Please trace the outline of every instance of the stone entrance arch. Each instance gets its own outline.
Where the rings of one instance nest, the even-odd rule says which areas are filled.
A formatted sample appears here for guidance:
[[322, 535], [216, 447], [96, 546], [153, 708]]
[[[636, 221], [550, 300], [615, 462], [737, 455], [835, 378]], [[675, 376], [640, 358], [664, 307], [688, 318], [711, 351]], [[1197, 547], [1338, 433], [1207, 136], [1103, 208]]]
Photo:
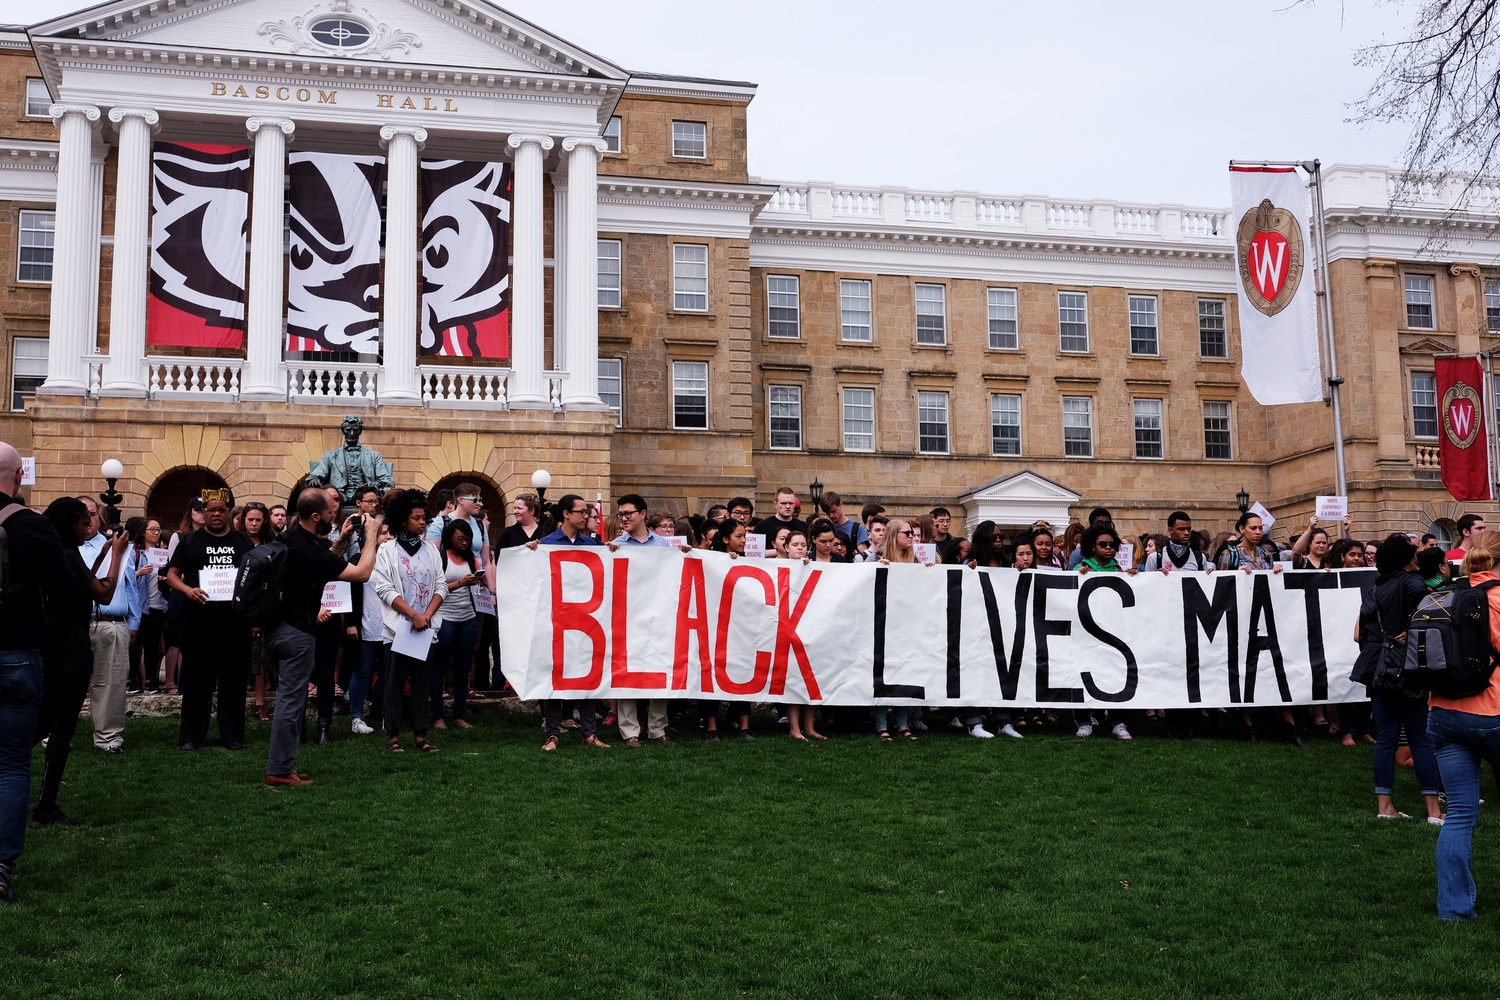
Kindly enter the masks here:
[[[447, 474], [437, 481], [428, 492], [429, 496], [435, 491], [441, 489], [456, 489], [460, 483], [471, 483], [478, 486], [489, 518], [489, 524], [496, 533], [506, 525], [508, 512], [505, 494], [489, 477], [479, 473], [469, 472], [460, 472]], [[435, 515], [436, 511], [429, 511], [429, 516]]]
[[161, 524], [165, 537], [169, 537], [171, 532], [176, 531], [190, 501], [199, 496], [202, 490], [228, 488], [226, 481], [214, 471], [200, 466], [178, 467], [159, 476], [148, 490], [145, 506], [146, 516], [155, 519]]

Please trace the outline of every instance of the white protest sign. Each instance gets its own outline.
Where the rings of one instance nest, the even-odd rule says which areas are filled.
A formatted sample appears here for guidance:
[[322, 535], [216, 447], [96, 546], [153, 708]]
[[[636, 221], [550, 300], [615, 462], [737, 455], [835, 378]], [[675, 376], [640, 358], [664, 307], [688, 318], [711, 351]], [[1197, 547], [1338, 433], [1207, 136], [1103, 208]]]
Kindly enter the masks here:
[[436, 638], [436, 630], [431, 628], [420, 631], [413, 631], [411, 620], [403, 616], [398, 619], [394, 632], [392, 648], [395, 653], [419, 660], [425, 661]]
[[1134, 565], [1134, 544], [1127, 541], [1120, 541], [1116, 556], [1116, 561], [1121, 568], [1132, 568]]
[[674, 535], [668, 537], [671, 544], [679, 549], [684, 550], [689, 548], [688, 538], [684, 535]]
[[331, 581], [325, 585], [321, 601], [321, 607], [331, 613], [352, 613], [354, 609], [351, 586], [348, 581]]
[[1316, 517], [1321, 521], [1341, 521], [1348, 515], [1348, 507], [1347, 496], [1317, 496], [1315, 502], [1315, 509]]
[[766, 545], [765, 536], [758, 533], [750, 533], [746, 537], [744, 556], [754, 558], [766, 558]]
[[21, 468], [22, 472], [21, 485], [26, 486], [31, 485], [35, 485], [36, 479], [35, 457], [22, 457], [21, 462]]
[[199, 588], [205, 591], [209, 602], [227, 602], [232, 600], [238, 570], [232, 566], [223, 568], [206, 568], [199, 571]]
[[1263, 528], [1268, 532], [1276, 522], [1276, 518], [1258, 501], [1249, 508], [1249, 513], [1253, 513], [1261, 519]]
[[496, 613], [496, 603], [493, 593], [482, 585], [476, 584], [471, 587], [471, 592], [476, 613], [494, 616]]
[[914, 555], [917, 562], [925, 565], [929, 563], [936, 563], [937, 559], [937, 548], [935, 543], [919, 543], [914, 543]]
[[145, 550], [146, 557], [150, 564], [158, 570], [159, 572], [166, 567], [168, 560], [168, 549], [161, 547], [156, 547]]

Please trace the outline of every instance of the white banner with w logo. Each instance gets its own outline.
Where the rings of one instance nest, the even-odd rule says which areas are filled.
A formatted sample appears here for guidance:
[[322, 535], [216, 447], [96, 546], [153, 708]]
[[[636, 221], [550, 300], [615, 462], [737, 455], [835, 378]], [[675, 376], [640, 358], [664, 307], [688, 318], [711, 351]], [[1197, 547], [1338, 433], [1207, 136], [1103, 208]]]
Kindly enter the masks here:
[[1306, 189], [1295, 168], [1231, 165], [1232, 217], [1235, 221], [1242, 377], [1257, 401], [1264, 405], [1321, 401], [1322, 383], [1313, 270], [1305, 264], [1312, 245]]

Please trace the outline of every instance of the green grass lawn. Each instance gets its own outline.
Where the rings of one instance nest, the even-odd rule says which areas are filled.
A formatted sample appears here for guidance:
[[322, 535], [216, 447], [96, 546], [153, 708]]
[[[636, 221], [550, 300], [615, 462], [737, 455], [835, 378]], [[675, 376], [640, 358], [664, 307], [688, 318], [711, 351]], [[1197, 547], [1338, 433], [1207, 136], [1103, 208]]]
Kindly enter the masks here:
[[[1433, 827], [1375, 821], [1369, 747], [1250, 745], [1230, 741], [1076, 740], [1069, 733], [983, 741], [935, 731], [914, 745], [848, 736], [810, 747], [771, 734], [768, 719], [757, 742], [683, 740], [671, 746], [587, 751], [571, 736], [558, 754], [541, 754], [535, 717], [488, 710], [473, 731], [434, 733], [442, 753], [390, 755], [379, 736], [353, 737], [340, 716], [333, 747], [304, 747], [297, 766], [317, 779], [314, 788], [270, 790], [260, 784], [268, 726], [253, 722], [247, 752], [176, 750], [176, 719], [131, 719], [124, 756], [94, 752], [81, 732], [60, 804], [85, 825], [31, 832], [13, 906], [0, 908], [0, 997], [883, 997], [976, 996], [1475, 997], [1500, 995], [1495, 916], [1453, 927], [1434, 918]], [[1500, 913], [1500, 840], [1491, 821], [1476, 832], [1480, 911]], [[1399, 771], [1397, 804], [1419, 812], [1413, 773]], [[1489, 776], [1483, 787], [1492, 812], [1500, 799]]]

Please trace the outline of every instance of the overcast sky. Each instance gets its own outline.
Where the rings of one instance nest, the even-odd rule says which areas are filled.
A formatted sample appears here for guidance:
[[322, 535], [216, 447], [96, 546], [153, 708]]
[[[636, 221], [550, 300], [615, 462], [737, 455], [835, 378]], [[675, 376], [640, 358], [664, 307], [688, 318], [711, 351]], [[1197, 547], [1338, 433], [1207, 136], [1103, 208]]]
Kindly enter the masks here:
[[[673, 0], [509, 0], [504, 6], [548, 31], [630, 69], [751, 81], [760, 86], [750, 110], [750, 173], [770, 180], [808, 180], [1218, 206], [1228, 205], [1227, 160], [1320, 158], [1325, 163], [1398, 163], [1407, 137], [1402, 127], [1352, 125], [1350, 104], [1366, 91], [1374, 71], [1353, 65], [1356, 48], [1401, 37], [1415, 3], [1319, 0], [1310, 6], [1289, 0], [1141, 0], [1135, 3], [1070, 0], [1031, 2], [765, 0], [752, 4]], [[89, 6], [72, 0], [27, 0], [23, 8], [40, 20]]]

